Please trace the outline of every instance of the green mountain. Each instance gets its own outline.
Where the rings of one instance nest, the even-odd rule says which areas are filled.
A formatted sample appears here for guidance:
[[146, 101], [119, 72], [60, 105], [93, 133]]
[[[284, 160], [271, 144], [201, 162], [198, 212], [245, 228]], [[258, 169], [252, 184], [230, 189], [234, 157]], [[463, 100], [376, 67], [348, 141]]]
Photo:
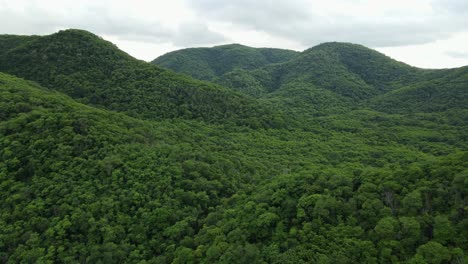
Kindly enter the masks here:
[[[201, 119], [207, 122], [230, 122], [241, 123], [252, 126], [267, 126], [273, 123], [274, 115], [254, 100], [246, 96], [209, 83], [197, 81], [132, 58], [112, 44], [91, 33], [80, 30], [65, 30], [48, 36], [31, 38], [0, 56], [0, 71], [36, 81], [42, 85], [67, 94], [83, 103], [103, 107], [114, 111], [125, 112], [133, 116], [149, 119], [174, 118]], [[11, 45], [9, 40], [8, 43], [0, 45]]]
[[263, 67], [269, 64], [284, 62], [296, 57], [299, 53], [289, 50], [266, 48], [253, 48], [237, 44], [217, 46], [210, 48], [190, 48], [171, 52], [157, 58], [152, 63], [193, 77], [202, 80], [212, 81], [217, 77], [236, 69], [240, 69], [251, 70]]
[[[345, 70], [368, 85], [372, 87], [375, 92], [386, 92], [402, 85], [410, 83], [422, 78], [426, 73], [426, 75], [432, 71], [425, 71], [394, 60], [374, 50], [365, 47], [361, 45], [346, 43], [333, 42], [321, 44], [306, 51], [303, 54], [324, 54], [324, 56], [335, 58], [334, 64], [338, 64], [341, 69]], [[327, 61], [319, 64], [324, 67], [331, 62]]]
[[[214, 76], [219, 77], [224, 74], [220, 79], [224, 82], [233, 81], [233, 77], [243, 74], [251, 75], [263, 85], [266, 91], [270, 92], [289, 82], [298, 80], [331, 90], [341, 95], [352, 97], [362, 98], [397, 87], [415, 80], [426, 72], [402, 63], [393, 60], [378, 52], [359, 45], [344, 43], [324, 43], [300, 53], [294, 53], [294, 56], [284, 57], [284, 60], [278, 60], [269, 62], [262, 60], [260, 64], [251, 63], [256, 67], [245, 65], [233, 67], [228, 62], [226, 67], [220, 67], [219, 62], [236, 60], [243, 57], [235, 53], [224, 51], [224, 47], [231, 47], [231, 45], [211, 48], [189, 49], [175, 51], [162, 56], [152, 62], [170, 69], [197, 77], [197, 68], [180, 68], [190, 64], [205, 64], [209, 67], [216, 69], [222, 68], [227, 70], [221, 70], [222, 74], [218, 74]], [[204, 52], [202, 54], [218, 54], [221, 49], [224, 60], [208, 60], [194, 51]], [[269, 83], [261, 78], [261, 74], [268, 75]], [[260, 53], [262, 49], [242, 47]], [[180, 59], [180, 63], [165, 63], [170, 58], [172, 62]], [[249, 60], [259, 60], [251, 55]]]
[[[468, 259], [468, 110], [466, 106], [466, 68], [427, 71], [400, 64], [360, 46], [333, 43], [313, 48], [286, 62], [269, 64], [253, 70], [237, 68], [216, 78], [219, 82], [229, 74], [249, 77], [251, 88], [239, 89], [255, 98], [207, 82], [197, 81], [131, 58], [107, 42], [88, 32], [69, 30], [43, 37], [4, 37], [13, 41], [1, 44], [8, 49], [0, 59], [2, 68], [23, 78], [0, 72], [0, 262], [6, 263], [465, 263]], [[194, 92], [180, 101], [174, 100], [172, 90]], [[207, 108], [207, 115], [182, 115], [190, 101], [192, 114]], [[271, 125], [271, 116], [291, 122], [284, 125]], [[221, 106], [232, 102], [246, 102], [247, 106], [235, 103], [226, 112]], [[170, 105], [169, 113], [160, 112], [162, 105]], [[137, 94], [141, 105], [129, 103]], [[118, 94], [125, 89], [127, 101]], [[386, 70], [371, 70], [379, 64]], [[218, 102], [212, 96], [223, 93]], [[119, 91], [111, 87], [123, 83]], [[122, 73], [117, 83], [115, 73]], [[359, 66], [357, 58], [367, 64]]]
[[[360, 45], [334, 42], [321, 44], [298, 54], [286, 61], [267, 64], [262, 67], [253, 69], [241, 68], [236, 68], [214, 79], [214, 82], [237, 91], [259, 98], [295, 115], [302, 113], [312, 116], [344, 112], [361, 107], [372, 107], [378, 110], [391, 109], [396, 102], [407, 101], [407, 106], [414, 105], [413, 111], [425, 111], [431, 108], [443, 109], [453, 99], [459, 106], [465, 95], [463, 87], [468, 79], [456, 69], [442, 70], [429, 70], [419, 69], [394, 60], [378, 52]], [[437, 86], [438, 92], [433, 94], [427, 102], [417, 100], [427, 100], [417, 94], [410, 100], [405, 94], [411, 91], [427, 89], [432, 86]], [[174, 52], [180, 57], [190, 58], [191, 61], [201, 61], [197, 56], [193, 56], [188, 52], [183, 50]], [[399, 105], [393, 111], [404, 112], [407, 107]], [[180, 69], [170, 64], [160, 64], [176, 71]], [[195, 72], [189, 73], [186, 68], [182, 72], [195, 76]], [[454, 81], [456, 88], [448, 80]], [[431, 102], [431, 106], [426, 105]]]
[[1, 181], [0, 232], [0, 259], [4, 262], [116, 262], [126, 259], [130, 262], [145, 259], [165, 259], [160, 256], [169, 245], [179, 240], [179, 226], [191, 233], [196, 231], [211, 207], [217, 206], [222, 198], [233, 194], [256, 168], [256, 162], [247, 160], [247, 156], [237, 155], [235, 141], [224, 140], [222, 134], [215, 130], [197, 123], [167, 121], [154, 123], [134, 119], [122, 114], [97, 109], [75, 102], [69, 97], [57, 92], [52, 92], [33, 83], [0, 73], [0, 175]]
[[413, 84], [401, 87], [374, 99], [371, 103], [372, 107], [378, 110], [386, 112], [399, 113], [430, 112], [438, 112], [450, 109], [467, 109], [466, 101], [468, 97], [468, 66], [456, 69], [444, 70], [444, 74], [439, 77], [426, 80], [422, 80]]
[[9, 35], [0, 35], [0, 56], [2, 56], [9, 51], [22, 45], [23, 44], [35, 39], [40, 38], [39, 36], [29, 36]]

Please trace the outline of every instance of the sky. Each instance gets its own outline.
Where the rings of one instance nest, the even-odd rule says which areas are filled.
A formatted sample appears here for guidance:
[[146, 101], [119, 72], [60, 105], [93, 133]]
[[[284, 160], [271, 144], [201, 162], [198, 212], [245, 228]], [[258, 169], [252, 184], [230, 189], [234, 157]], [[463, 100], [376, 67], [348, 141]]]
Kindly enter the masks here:
[[201, 47], [235, 43], [256, 47], [268, 47], [290, 49], [301, 51], [324, 42], [335, 41], [357, 43], [377, 50], [393, 58], [411, 65], [424, 68], [448, 68], [468, 65], [468, 0], [275, 0], [98, 0], [0, 0], [0, 34], [45, 35], [69, 28], [76, 28], [90, 31], [112, 42], [131, 55], [139, 59], [150, 61], [163, 54], [174, 50], [191, 47]]

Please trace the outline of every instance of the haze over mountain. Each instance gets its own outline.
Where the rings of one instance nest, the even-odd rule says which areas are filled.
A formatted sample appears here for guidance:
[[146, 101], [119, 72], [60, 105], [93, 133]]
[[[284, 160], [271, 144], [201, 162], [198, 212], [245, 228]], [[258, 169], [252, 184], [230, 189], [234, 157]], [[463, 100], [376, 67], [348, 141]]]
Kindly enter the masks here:
[[134, 59], [111, 43], [83, 30], [64, 30], [46, 37], [0, 35], [0, 263], [401, 263], [465, 263], [468, 259], [468, 67], [440, 70], [423, 70], [398, 62], [364, 46], [346, 43], [325, 43], [301, 52], [273, 49], [256, 49], [236, 44], [207, 48], [187, 49], [170, 53], [155, 60], [161, 67]]

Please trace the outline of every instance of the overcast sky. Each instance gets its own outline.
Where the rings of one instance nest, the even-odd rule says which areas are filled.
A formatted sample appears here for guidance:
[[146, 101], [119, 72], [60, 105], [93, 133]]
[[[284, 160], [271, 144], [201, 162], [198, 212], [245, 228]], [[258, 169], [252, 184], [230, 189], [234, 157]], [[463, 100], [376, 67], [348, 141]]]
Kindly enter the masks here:
[[376, 49], [391, 57], [415, 66], [427, 68], [442, 68], [468, 65], [468, 0], [284, 0], [134, 0], [128, 1], [106, 0], [0, 0], [0, 34], [51, 34], [61, 29], [76, 28], [88, 30], [114, 43], [128, 53], [137, 58], [149, 61], [169, 51], [187, 47], [210, 46], [231, 43], [237, 43], [257, 47], [271, 47], [292, 49], [301, 51], [323, 42], [338, 41], [357, 43]]

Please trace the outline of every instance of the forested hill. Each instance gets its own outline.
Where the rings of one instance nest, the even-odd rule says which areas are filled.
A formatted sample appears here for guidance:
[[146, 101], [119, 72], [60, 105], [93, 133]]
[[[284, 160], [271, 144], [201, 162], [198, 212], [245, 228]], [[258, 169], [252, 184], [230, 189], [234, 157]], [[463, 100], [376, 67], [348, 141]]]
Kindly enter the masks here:
[[198, 79], [211, 81], [220, 76], [237, 68], [241, 69], [250, 70], [256, 69], [270, 64], [284, 62], [296, 57], [300, 53], [290, 50], [268, 48], [254, 48], [236, 44], [217, 46], [210, 48], [190, 48], [171, 52], [157, 58], [151, 63], [182, 73], [186, 74]]
[[0, 56], [1, 56], [5, 53], [6, 53], [12, 49], [16, 48], [22, 45], [23, 44], [28, 42], [34, 39], [41, 38], [38, 36], [30, 36], [10, 35], [0, 35]]
[[[273, 63], [251, 70], [244, 68], [236, 68], [214, 79], [214, 81], [224, 86], [273, 103], [285, 111], [293, 114], [320, 115], [345, 112], [355, 108], [370, 107], [383, 111], [398, 112], [414, 112], [444, 108], [436, 105], [447, 105], [451, 100], [457, 106], [462, 107], [459, 99], [466, 97], [466, 89], [458, 88], [467, 85], [468, 80], [462, 69], [430, 70], [420, 69], [394, 60], [378, 52], [360, 45], [345, 43], [332, 42], [319, 45], [297, 54], [285, 62]], [[197, 69], [175, 64], [160, 64], [171, 69], [196, 76]], [[194, 63], [204, 61], [185, 50], [181, 50], [173, 53]], [[423, 87], [438, 86], [430, 96], [424, 97]], [[404, 95], [410, 91], [416, 95], [406, 99]], [[175, 57], [172, 52], [160, 58]], [[399, 101], [409, 102], [405, 104], [393, 103]], [[413, 110], [408, 108], [409, 104], [413, 104]], [[455, 82], [451, 76], [456, 76]], [[156, 64], [161, 60], [155, 59]], [[448, 80], [454, 81], [453, 85]]]
[[[200, 67], [191, 67], [192, 65], [207, 64], [200, 69], [208, 68], [229, 70], [222, 70], [222, 74], [217, 74], [213, 76], [219, 77], [234, 70], [246, 70], [262, 81], [257, 74], [262, 71], [266, 72], [271, 83], [262, 83], [266, 91], [273, 91], [290, 82], [299, 80], [306, 83], [310, 83], [331, 90], [345, 96], [361, 98], [390, 90], [395, 87], [420, 79], [427, 72], [394, 60], [378, 52], [360, 45], [345, 43], [332, 42], [324, 43], [299, 53], [291, 53], [295, 56], [288, 56], [281, 60], [269, 62], [250, 55], [247, 59], [231, 51], [225, 47], [239, 47], [235, 45], [231, 45], [209, 48], [187, 49], [171, 52], [153, 60], [155, 64], [197, 77]], [[224, 59], [217, 60], [213, 59], [207, 59], [198, 53], [209, 54], [217, 54]], [[240, 67], [232, 67], [229, 61], [242, 60], [244, 64], [249, 63]], [[242, 50], [249, 50], [260, 54], [263, 49], [258, 49], [241, 46]], [[220, 78], [229, 80], [230, 75]]]
[[27, 38], [6, 36], [0, 38], [0, 46], [8, 47], [8, 51], [0, 53], [0, 71], [36, 81], [44, 86], [67, 94], [83, 103], [102, 107], [115, 111], [124, 112], [133, 116], [149, 119], [173, 118], [200, 119], [208, 122], [223, 123], [230, 122], [252, 126], [269, 126], [281, 123], [281, 117], [276, 115], [247, 96], [232, 91], [220, 86], [205, 82], [197, 81], [133, 58], [119, 49], [114, 45], [89, 32], [81, 30], [65, 30], [48, 36]]
[[370, 102], [370, 106], [380, 111], [395, 113], [435, 112], [444, 111], [450, 109], [467, 109], [468, 89], [468, 66], [460, 68], [440, 71], [435, 74], [437, 77], [430, 78], [399, 88], [375, 98]]

